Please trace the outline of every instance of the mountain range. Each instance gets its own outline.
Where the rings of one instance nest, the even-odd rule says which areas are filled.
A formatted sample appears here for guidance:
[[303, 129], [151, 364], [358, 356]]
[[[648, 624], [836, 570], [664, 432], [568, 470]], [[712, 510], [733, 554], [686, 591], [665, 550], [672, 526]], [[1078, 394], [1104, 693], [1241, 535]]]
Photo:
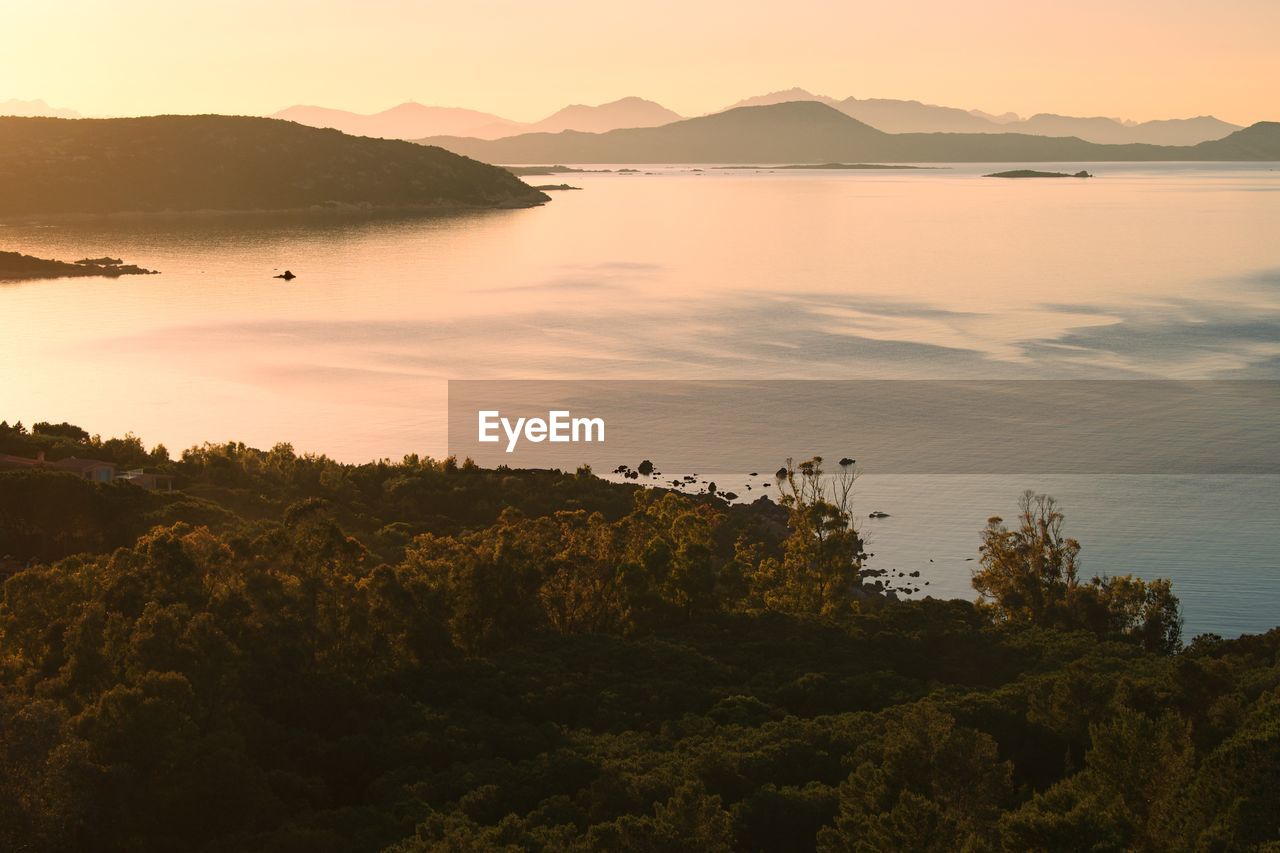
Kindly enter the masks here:
[[410, 139], [426, 135], [463, 135], [489, 139], [521, 133], [521, 125], [492, 114], [463, 108], [431, 106], [408, 102], [381, 112], [367, 115], [318, 106], [297, 105], [275, 113], [270, 117], [318, 128], [329, 128], [339, 130], [350, 135], [392, 139]]
[[492, 114], [459, 108], [430, 106], [409, 102], [379, 113], [367, 115], [315, 106], [293, 106], [270, 116], [315, 127], [334, 128], [352, 135], [400, 139], [411, 139], [435, 135], [454, 135], [493, 139], [531, 132], [559, 132], [565, 130], [600, 132], [621, 128], [657, 126], [679, 120], [680, 115], [656, 103], [637, 97], [629, 97], [600, 105], [570, 105], [537, 122], [527, 123], [516, 122]]
[[79, 113], [74, 110], [52, 107], [43, 100], [27, 100], [11, 99], [6, 101], [0, 101], [0, 116], [41, 117], [74, 118], [79, 117]]
[[[997, 114], [922, 103], [915, 100], [835, 98], [795, 88], [744, 99], [728, 107], [765, 106], [797, 101], [820, 102], [887, 133], [1022, 133], [1046, 136], [1074, 136], [1089, 142], [1116, 144], [1190, 145], [1227, 136], [1241, 127], [1210, 116], [1152, 121], [1140, 123], [1105, 117], [1079, 117], [1042, 113], [1024, 118], [1013, 113]], [[617, 129], [662, 126], [682, 119], [680, 115], [652, 101], [629, 96], [603, 105], [570, 105], [537, 122], [521, 123], [488, 113], [450, 107], [426, 106], [411, 102], [371, 115], [313, 106], [293, 106], [271, 116], [317, 127], [335, 128], [354, 135], [407, 139], [441, 136], [456, 136], [495, 139], [527, 133], [573, 131], [602, 133]]]
[[1138, 123], [1103, 117], [1078, 117], [1041, 113], [1024, 119], [1010, 112], [999, 116], [979, 111], [927, 104], [912, 100], [846, 98], [841, 100], [794, 88], [738, 101], [733, 107], [770, 105], [796, 101], [815, 101], [826, 104], [877, 129], [891, 133], [1006, 133], [1010, 132], [1049, 136], [1074, 136], [1089, 142], [1112, 144], [1143, 143], [1157, 145], [1192, 145], [1205, 141], [1222, 138], [1242, 128], [1210, 116], [1182, 119], [1160, 120]]
[[[889, 133], [1023, 133], [1046, 136], [1074, 136], [1089, 142], [1115, 144], [1191, 145], [1224, 137], [1241, 128], [1211, 116], [1139, 122], [1103, 117], [1080, 117], [1041, 113], [1025, 118], [1013, 113], [997, 114], [922, 103], [915, 100], [835, 98], [796, 87], [743, 99], [726, 109], [808, 100], [823, 103], [873, 127]], [[456, 107], [430, 106], [410, 101], [376, 114], [363, 114], [320, 106], [296, 105], [270, 116], [318, 128], [335, 128], [351, 135], [410, 140], [438, 136], [453, 136], [495, 139], [529, 133], [572, 131], [602, 133], [617, 129], [661, 126], [680, 120], [683, 116], [657, 103], [637, 97], [627, 97], [600, 105], [571, 104], [536, 122], [514, 121], [491, 113]], [[74, 110], [52, 107], [42, 100], [14, 100], [0, 101], [0, 115], [78, 118]]]
[[785, 163], [932, 162], [1076, 162], [1175, 160], [1280, 160], [1280, 124], [1263, 121], [1219, 139], [1188, 146], [1162, 146], [1138, 143], [1099, 144], [1072, 137], [1053, 137], [1010, 132], [946, 133], [888, 133], [817, 101], [795, 101], [761, 106], [747, 106], [651, 128], [618, 129], [603, 133], [565, 131], [558, 133], [530, 133], [494, 140], [441, 136], [418, 140], [487, 162], [509, 164], [546, 163]]

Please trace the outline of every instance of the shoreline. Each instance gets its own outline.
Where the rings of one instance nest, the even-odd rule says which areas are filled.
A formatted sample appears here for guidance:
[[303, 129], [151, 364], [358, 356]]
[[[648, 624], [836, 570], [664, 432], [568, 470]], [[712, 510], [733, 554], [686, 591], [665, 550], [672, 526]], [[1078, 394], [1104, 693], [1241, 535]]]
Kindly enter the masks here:
[[0, 284], [69, 278], [101, 277], [114, 279], [125, 276], [142, 275], [158, 275], [159, 271], [146, 269], [133, 264], [125, 264], [122, 259], [107, 257], [93, 259], [86, 258], [73, 262], [42, 258], [16, 252], [0, 251]]
[[80, 212], [0, 214], [0, 226], [90, 221], [184, 219], [295, 216], [370, 218], [403, 216], [409, 217], [468, 212], [529, 209], [543, 206], [552, 199], [548, 196], [543, 200], [523, 202], [513, 200], [491, 205], [476, 205], [455, 203], [424, 205], [333, 205], [283, 208], [203, 208], [187, 210], [126, 210], [102, 212]]

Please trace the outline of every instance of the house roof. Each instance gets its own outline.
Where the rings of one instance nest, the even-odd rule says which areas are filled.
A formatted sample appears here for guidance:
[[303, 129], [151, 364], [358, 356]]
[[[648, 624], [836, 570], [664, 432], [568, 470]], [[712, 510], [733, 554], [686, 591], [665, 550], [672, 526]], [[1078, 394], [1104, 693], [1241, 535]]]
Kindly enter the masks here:
[[0, 465], [9, 465], [32, 466], [39, 464], [39, 460], [31, 458], [7, 454], [0, 454]]
[[115, 468], [115, 464], [98, 460], [82, 459], [73, 456], [65, 459], [52, 461], [48, 462], [51, 466], [65, 470], [84, 471], [102, 467]]
[[114, 463], [99, 460], [87, 459], [81, 459], [74, 456], [59, 460], [48, 460], [5, 454], [0, 454], [0, 465], [31, 467], [50, 467], [61, 470], [83, 472], [101, 468], [108, 468], [114, 471], [116, 467]]

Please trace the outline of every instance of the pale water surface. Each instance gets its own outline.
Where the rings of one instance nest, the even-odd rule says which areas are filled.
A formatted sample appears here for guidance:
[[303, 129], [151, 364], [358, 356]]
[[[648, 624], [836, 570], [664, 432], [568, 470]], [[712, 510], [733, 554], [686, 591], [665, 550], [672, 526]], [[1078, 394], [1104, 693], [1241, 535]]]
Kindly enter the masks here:
[[[444, 451], [446, 378], [1280, 378], [1280, 168], [1275, 164], [1088, 164], [1091, 180], [1002, 180], [981, 178], [1004, 163], [914, 172], [785, 172], [643, 167], [640, 174], [568, 174], [528, 181], [580, 185], [542, 208], [413, 219], [348, 220], [221, 218], [0, 226], [0, 248], [67, 260], [108, 255], [163, 271], [163, 276], [0, 284], [0, 418], [69, 421], [106, 434], [135, 433], [175, 450], [201, 441], [237, 438], [262, 447], [281, 440], [350, 461]], [[1280, 498], [1275, 477], [878, 477], [872, 469], [862, 481], [860, 506], [893, 514], [867, 526], [880, 566], [921, 570], [933, 594], [965, 595], [979, 527], [990, 514], [1010, 515], [1023, 487], [1050, 490], [1062, 500], [1090, 571], [1171, 576], [1184, 602], [1188, 633], [1261, 631], [1280, 622]], [[300, 277], [289, 284], [270, 277], [287, 267]], [[809, 451], [797, 434], [795, 455]]]

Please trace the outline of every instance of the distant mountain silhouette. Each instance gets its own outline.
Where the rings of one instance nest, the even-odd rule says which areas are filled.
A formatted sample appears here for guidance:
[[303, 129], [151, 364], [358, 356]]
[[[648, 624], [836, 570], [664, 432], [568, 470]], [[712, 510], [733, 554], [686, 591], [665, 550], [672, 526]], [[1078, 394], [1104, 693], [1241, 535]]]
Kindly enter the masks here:
[[25, 100], [12, 99], [7, 101], [0, 101], [0, 116], [46, 117], [75, 118], [80, 117], [76, 111], [69, 109], [52, 107], [43, 100]]
[[463, 158], [446, 151], [402, 141], [360, 138], [274, 119], [207, 115], [112, 119], [0, 118], [0, 217], [40, 217], [52, 215], [124, 213], [176, 213], [198, 211], [362, 210], [414, 211], [466, 207], [484, 208], [529, 206], [549, 200], [505, 170]]
[[997, 128], [993, 122], [965, 110], [924, 104], [914, 100], [872, 99], [861, 100], [851, 97], [841, 100], [826, 95], [815, 95], [803, 89], [794, 88], [741, 100], [729, 109], [745, 106], [766, 106], [795, 101], [815, 101], [823, 103], [873, 127], [891, 133], [914, 132], [981, 132]]
[[922, 103], [912, 100], [846, 98], [842, 100], [794, 88], [739, 101], [731, 107], [770, 105], [789, 101], [808, 100], [827, 104], [862, 122], [889, 133], [936, 132], [967, 133], [1014, 132], [1048, 136], [1075, 136], [1086, 141], [1113, 144], [1142, 143], [1162, 145], [1191, 145], [1204, 141], [1221, 138], [1241, 128], [1210, 116], [1131, 123], [1112, 118], [1063, 116], [1043, 113], [1024, 120], [1012, 112], [997, 116], [977, 110], [966, 110]]
[[1260, 123], [1219, 140], [1184, 147], [1137, 144], [1116, 145], [1096, 144], [1072, 137], [1050, 137], [1016, 133], [885, 133], [834, 108], [811, 100], [741, 108], [652, 128], [621, 129], [599, 134], [575, 132], [525, 134], [492, 141], [440, 136], [420, 141], [493, 163], [769, 163], [888, 162], [1010, 162], [1189, 160], [1280, 160], [1280, 124]]
[[598, 106], [573, 105], [563, 108], [547, 118], [524, 128], [524, 132], [557, 132], [568, 130], [599, 133], [621, 128], [654, 127], [680, 120], [681, 116], [657, 103], [637, 97], [628, 97]]
[[293, 106], [271, 116], [314, 127], [333, 128], [352, 135], [397, 139], [416, 139], [428, 136], [449, 135], [494, 139], [529, 132], [559, 132], [565, 130], [604, 132], [618, 128], [657, 126], [679, 120], [681, 116], [657, 103], [636, 97], [628, 97], [597, 106], [579, 105], [566, 106], [539, 122], [521, 123], [487, 113], [451, 107], [431, 107], [411, 102], [371, 115], [313, 106]]
[[1197, 156], [1187, 158], [1195, 160], [1248, 161], [1280, 161], [1280, 122], [1263, 121], [1255, 123], [1219, 140], [1204, 142], [1188, 148], [1174, 148], [1165, 150], [1196, 152]]
[[968, 111], [973, 115], [983, 118], [993, 123], [1002, 125], [1011, 122], [1021, 121], [1021, 117], [1017, 113], [1011, 112], [1007, 112], [997, 115], [980, 110], [974, 109]]
[[274, 114], [272, 118], [282, 119], [317, 128], [334, 128], [350, 135], [394, 139], [409, 139], [432, 135], [455, 134], [491, 138], [521, 132], [522, 125], [491, 114], [462, 108], [427, 106], [411, 101], [381, 112], [368, 115], [316, 106], [293, 106]]
[[1113, 118], [1095, 117], [1087, 118], [1042, 114], [1038, 114], [1027, 119], [1000, 125], [1001, 130], [1051, 136], [1075, 136], [1088, 141], [1114, 144], [1141, 143], [1161, 145], [1193, 145], [1203, 141], [1220, 139], [1242, 128], [1209, 116], [1181, 119], [1161, 120], [1127, 124]]
[[874, 99], [861, 100], [851, 97], [834, 105], [837, 109], [859, 120], [890, 133], [931, 132], [1000, 132], [1003, 126], [962, 109], [925, 104], [914, 100]]
[[[1223, 137], [1241, 128], [1210, 116], [1134, 123], [1112, 118], [1063, 116], [1043, 113], [1024, 119], [1012, 113], [997, 116], [980, 111], [928, 104], [913, 100], [836, 98], [794, 88], [743, 99], [728, 109], [805, 101], [825, 104], [876, 129], [891, 133], [1023, 133], [1044, 136], [1073, 136], [1089, 142], [1120, 144], [1190, 145]], [[635, 96], [599, 105], [570, 105], [537, 122], [523, 123], [488, 113], [461, 108], [429, 106], [411, 102], [371, 115], [315, 106], [293, 106], [271, 116], [314, 127], [333, 128], [352, 135], [413, 140], [439, 136], [468, 137], [490, 140], [531, 133], [571, 131], [603, 133], [618, 129], [662, 126], [680, 120], [680, 115], [656, 103]]]
[[873, 146], [884, 134], [820, 103], [793, 102], [765, 107], [746, 107], [651, 128], [620, 129], [598, 134], [569, 131], [558, 133], [534, 133], [488, 141], [450, 137], [436, 137], [422, 141], [492, 162], [517, 164], [550, 162], [587, 163], [718, 162], [729, 163], [832, 162], [861, 160], [834, 152]]
[[727, 110], [734, 109], [741, 107], [762, 106], [769, 106], [781, 103], [800, 101], [816, 101], [834, 107], [839, 103], [839, 99], [824, 95], [819, 95], [798, 87], [793, 87], [789, 89], [780, 90], [739, 100], [725, 109]]

